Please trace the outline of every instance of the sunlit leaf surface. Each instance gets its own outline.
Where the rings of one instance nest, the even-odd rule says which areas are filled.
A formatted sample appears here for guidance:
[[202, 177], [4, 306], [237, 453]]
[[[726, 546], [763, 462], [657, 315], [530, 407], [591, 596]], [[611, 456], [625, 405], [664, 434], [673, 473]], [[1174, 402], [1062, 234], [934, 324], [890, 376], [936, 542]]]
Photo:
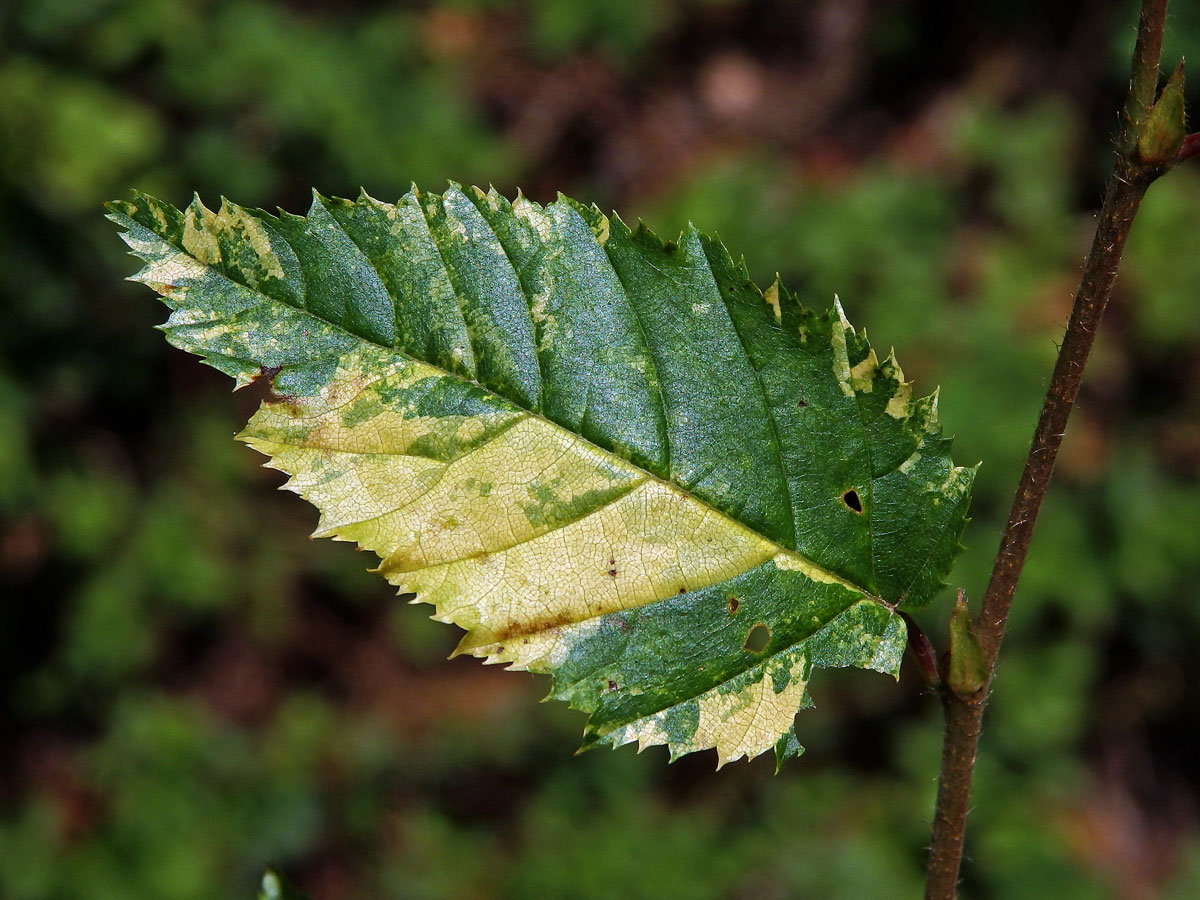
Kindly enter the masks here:
[[584, 744], [667, 744], [672, 756], [715, 747], [720, 764], [775, 748], [780, 761], [801, 751], [791, 726], [815, 667], [858, 666], [896, 674], [906, 638], [896, 607], [919, 608], [940, 588], [965, 522], [973, 470], [953, 466], [937, 421], [935, 397], [916, 399], [893, 356], [881, 361], [837, 306], [824, 314], [807, 310], [778, 282], [762, 292], [720, 243], [691, 228], [672, 243], [565, 198], [545, 206], [454, 185], [442, 195], [413, 190], [396, 204], [315, 197], [307, 217], [248, 210], [227, 202], [215, 213], [196, 201], [181, 211], [143, 194], [108, 209], [145, 268], [135, 277], [160, 292], [172, 312], [164, 328], [169, 340], [244, 384], [268, 376], [274, 391], [239, 436], [291, 477], [287, 485], [322, 511], [316, 534], [354, 542], [380, 555], [379, 572], [402, 592], [435, 606], [435, 617], [465, 629], [459, 651], [554, 677], [552, 694], [589, 713]]

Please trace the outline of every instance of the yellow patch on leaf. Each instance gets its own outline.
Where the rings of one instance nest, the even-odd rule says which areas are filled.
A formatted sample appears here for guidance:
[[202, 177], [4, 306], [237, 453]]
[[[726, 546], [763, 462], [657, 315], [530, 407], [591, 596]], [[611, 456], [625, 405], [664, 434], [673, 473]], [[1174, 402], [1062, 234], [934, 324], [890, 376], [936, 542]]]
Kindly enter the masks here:
[[683, 492], [543, 418], [516, 410], [477, 416], [422, 416], [386, 400], [438, 372], [430, 366], [393, 357], [389, 365], [370, 364], [377, 374], [368, 378], [363, 359], [344, 364], [317, 396], [263, 404], [240, 438], [272, 459], [266, 465], [292, 475], [287, 486], [322, 510], [315, 536], [354, 541], [382, 557], [378, 571], [401, 590], [436, 606], [435, 617], [467, 630], [458, 650], [513, 663], [518, 658], [497, 648], [524, 638], [521, 659], [527, 662], [551, 655], [557, 628], [727, 581], [769, 560], [819, 581], [849, 584]]

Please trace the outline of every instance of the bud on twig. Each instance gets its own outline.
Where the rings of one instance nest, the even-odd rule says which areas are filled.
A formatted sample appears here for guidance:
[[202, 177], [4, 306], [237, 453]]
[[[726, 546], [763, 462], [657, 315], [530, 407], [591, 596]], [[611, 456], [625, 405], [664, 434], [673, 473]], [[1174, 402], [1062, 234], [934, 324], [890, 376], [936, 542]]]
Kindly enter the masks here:
[[982, 689], [987, 680], [987, 669], [986, 658], [970, 617], [964, 591], [959, 589], [955, 609], [951, 612], [949, 632], [950, 640], [949, 662], [946, 683], [951, 691], [960, 696], [970, 696]]
[[1186, 136], [1183, 62], [1181, 61], [1168, 80], [1156, 103], [1150, 110], [1139, 132], [1137, 143], [1138, 158], [1145, 164], [1162, 164], [1174, 160], [1179, 152]]

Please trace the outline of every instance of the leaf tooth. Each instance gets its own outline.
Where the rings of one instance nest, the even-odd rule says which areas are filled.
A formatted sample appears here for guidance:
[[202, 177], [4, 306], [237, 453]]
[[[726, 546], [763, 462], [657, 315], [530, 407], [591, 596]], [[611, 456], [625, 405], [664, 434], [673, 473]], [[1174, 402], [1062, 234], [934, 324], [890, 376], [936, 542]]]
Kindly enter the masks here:
[[194, 210], [197, 215], [211, 212], [204, 204], [198, 192], [193, 190], [191, 201], [185, 211], [190, 210]]
[[314, 187], [311, 192], [313, 206], [319, 204], [328, 208], [331, 204], [336, 203], [340, 205], [351, 205], [349, 201], [343, 200], [340, 198], [331, 198], [322, 194]]
[[305, 216], [293, 214], [281, 207], [277, 207], [278, 213], [278, 217], [281, 221], [297, 225], [308, 222]]
[[927, 430], [931, 433], [940, 428], [939, 417], [940, 384], [928, 395], [929, 407], [929, 416]]
[[852, 326], [845, 314], [845, 312], [840, 301], [839, 295], [835, 293], [834, 296], [834, 306], [839, 320], [843, 327], [843, 328], [852, 330]]

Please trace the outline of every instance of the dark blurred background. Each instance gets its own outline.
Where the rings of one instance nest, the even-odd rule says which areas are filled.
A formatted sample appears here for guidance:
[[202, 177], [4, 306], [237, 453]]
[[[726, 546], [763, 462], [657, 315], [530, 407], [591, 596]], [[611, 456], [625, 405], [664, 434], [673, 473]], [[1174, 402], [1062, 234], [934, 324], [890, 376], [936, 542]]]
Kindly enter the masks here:
[[[0, 879], [5, 900], [250, 900], [264, 864], [278, 864], [318, 900], [486, 898], [911, 898], [919, 895], [941, 734], [938, 708], [908, 671], [898, 687], [872, 673], [830, 673], [798, 726], [809, 753], [776, 778], [767, 758], [714, 773], [711, 753], [667, 765], [664, 750], [573, 753], [583, 721], [561, 704], [538, 704], [547, 682], [446, 657], [456, 634], [399, 602], [348, 545], [306, 541], [317, 515], [232, 438], [257, 402], [154, 332], [165, 312], [147, 289], [121, 281], [136, 269], [99, 207], [135, 186], [182, 205], [192, 192], [303, 212], [310, 190], [396, 199], [412, 181], [436, 189], [450, 178], [551, 200], [558, 189], [673, 234], [689, 219], [722, 236], [764, 282], [778, 269], [810, 305], [827, 306], [833, 294], [925, 391], [942, 385], [941, 414], [963, 464], [983, 460], [965, 553], [952, 580], [980, 596], [1099, 204], [1136, 21], [1136, 2], [865, 0], [578, 0], [386, 2], [285, 0], [8, 0], [0, 4]], [[1200, 654], [1200, 166], [1155, 184], [1140, 216], [1019, 593], [983, 741], [964, 892], [966, 898], [1192, 898], [1200, 896]], [[1200, 4], [1176, 3], [1165, 63], [1200, 50]], [[941, 639], [949, 592], [921, 620]]]

